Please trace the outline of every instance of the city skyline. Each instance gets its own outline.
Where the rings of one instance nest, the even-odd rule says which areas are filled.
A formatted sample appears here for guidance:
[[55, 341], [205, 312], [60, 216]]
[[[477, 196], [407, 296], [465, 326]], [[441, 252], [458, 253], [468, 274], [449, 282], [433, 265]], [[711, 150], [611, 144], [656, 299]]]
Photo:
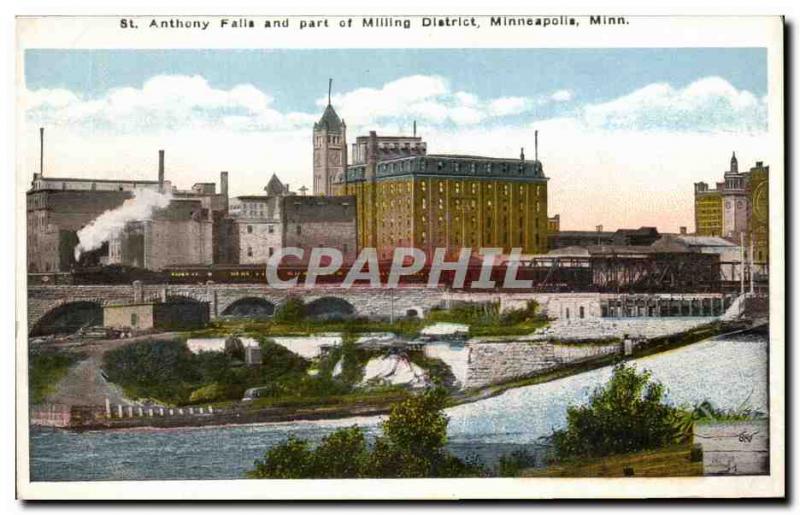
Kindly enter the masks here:
[[[735, 149], [743, 166], [774, 159], [767, 153], [766, 53], [758, 49], [682, 49], [678, 50], [487, 50], [467, 53], [456, 50], [382, 51], [102, 51], [30, 51], [26, 53], [25, 128], [22, 141], [25, 176], [38, 169], [38, 126], [46, 126], [45, 172], [54, 175], [152, 178], [156, 170], [156, 149], [167, 150], [167, 176], [180, 187], [210, 180], [221, 170], [231, 171], [231, 196], [259, 193], [273, 172], [294, 189], [311, 185], [311, 131], [327, 101], [327, 77], [334, 77], [333, 105], [348, 124], [348, 143], [374, 129], [380, 134], [410, 133], [414, 120], [431, 153], [462, 153], [515, 157], [523, 146], [532, 157], [534, 128], [540, 131], [539, 157], [550, 180], [550, 215], [561, 214], [562, 228], [657, 226], [661, 231], [676, 231], [679, 225], [693, 226], [692, 183], [713, 178], [726, 168], [730, 152]], [[307, 78], [273, 72], [292, 64]], [[592, 201], [598, 197], [619, 199], [616, 203]], [[639, 200], [646, 195], [651, 199], [644, 206]]]

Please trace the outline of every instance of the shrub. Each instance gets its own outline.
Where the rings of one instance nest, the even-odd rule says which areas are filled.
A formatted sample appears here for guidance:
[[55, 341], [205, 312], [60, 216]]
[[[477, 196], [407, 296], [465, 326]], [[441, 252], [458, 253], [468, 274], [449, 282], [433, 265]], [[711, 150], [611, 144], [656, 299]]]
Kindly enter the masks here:
[[673, 424], [678, 409], [663, 403], [664, 388], [660, 383], [651, 381], [651, 374], [646, 371], [638, 374], [634, 367], [619, 363], [614, 369], [612, 378], [606, 385], [595, 390], [586, 406], [569, 406], [567, 413], [567, 427], [563, 430], [555, 431], [553, 435], [556, 456], [560, 458], [579, 457], [600, 457], [615, 454], [623, 454], [661, 447], [674, 442], [676, 433]]
[[325, 478], [355, 478], [361, 475], [368, 452], [364, 433], [357, 425], [352, 427], [340, 429], [325, 437], [313, 453], [310, 470], [312, 477]]
[[282, 323], [293, 323], [303, 321], [305, 317], [305, 305], [303, 301], [296, 297], [289, 297], [285, 302], [278, 307], [274, 314], [273, 319], [275, 322]]
[[285, 442], [270, 449], [266, 454], [264, 460], [255, 460], [255, 470], [248, 473], [249, 477], [271, 479], [300, 479], [309, 477], [312, 454], [307, 442], [290, 436]]
[[156, 340], [132, 343], [110, 351], [104, 355], [103, 367], [110, 381], [121, 385], [133, 396], [139, 398], [152, 398], [175, 403], [184, 401], [191, 390], [191, 384], [200, 381], [201, 377], [193, 362], [193, 356], [184, 343]]
[[214, 402], [229, 399], [231, 394], [229, 386], [213, 383], [214, 384], [207, 385], [193, 391], [190, 395], [189, 402], [193, 403]]
[[536, 461], [534, 456], [522, 450], [518, 450], [506, 455], [501, 456], [498, 465], [498, 476], [503, 477], [517, 477], [523, 469], [536, 466]]
[[683, 441], [687, 441], [691, 437], [694, 424], [698, 422], [712, 422], [743, 421], [763, 418], [765, 414], [747, 405], [749, 401], [749, 396], [742, 404], [734, 409], [723, 409], [715, 407], [708, 399], [689, 408], [683, 408], [677, 411], [673, 420], [673, 427], [676, 432], [676, 440]]

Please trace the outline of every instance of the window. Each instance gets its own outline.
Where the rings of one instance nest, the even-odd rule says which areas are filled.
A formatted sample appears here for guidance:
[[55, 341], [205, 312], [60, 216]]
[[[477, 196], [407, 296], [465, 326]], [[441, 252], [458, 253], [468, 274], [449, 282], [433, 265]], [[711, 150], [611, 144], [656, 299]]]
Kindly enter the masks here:
[[268, 228], [268, 232], [269, 234], [273, 234], [274, 232], [274, 227], [273, 225], [269, 225]]
[[138, 322], [139, 322], [137, 313], [132, 313], [130, 318], [131, 322], [131, 327], [138, 327]]
[[248, 234], [252, 234], [253, 230], [253, 227], [250, 225], [248, 225], [247, 228], [247, 232]]
[[298, 224], [296, 226], [296, 234], [299, 235], [301, 234], [301, 226], [302, 225]]
[[252, 257], [253, 256], [253, 252], [251, 247], [248, 246], [247, 249], [247, 255], [248, 257]]
[[585, 315], [584, 308], [585, 307], [581, 306], [579, 308], [579, 316], [582, 320], [583, 319]]

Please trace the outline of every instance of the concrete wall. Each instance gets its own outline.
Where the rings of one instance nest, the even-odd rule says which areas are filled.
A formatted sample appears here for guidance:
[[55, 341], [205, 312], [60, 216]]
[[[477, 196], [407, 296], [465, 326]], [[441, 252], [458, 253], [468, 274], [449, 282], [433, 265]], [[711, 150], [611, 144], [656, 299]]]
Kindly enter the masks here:
[[703, 470], [705, 475], [756, 475], [769, 473], [769, 420], [754, 420], [752, 421], [723, 422], [696, 424], [693, 429], [693, 444], [702, 446], [703, 456]]
[[[150, 329], [154, 327], [154, 319], [153, 304], [149, 303], [145, 304], [115, 305], [105, 306], [103, 310], [103, 326], [118, 329], [128, 328], [141, 329]], [[136, 319], [134, 325], [134, 314]]]
[[466, 377], [463, 384], [463, 388], [476, 388], [526, 377], [557, 368], [566, 364], [575, 363], [621, 352], [621, 346], [617, 343], [610, 344], [582, 345], [551, 344], [547, 342], [472, 342], [467, 345], [468, 365]]

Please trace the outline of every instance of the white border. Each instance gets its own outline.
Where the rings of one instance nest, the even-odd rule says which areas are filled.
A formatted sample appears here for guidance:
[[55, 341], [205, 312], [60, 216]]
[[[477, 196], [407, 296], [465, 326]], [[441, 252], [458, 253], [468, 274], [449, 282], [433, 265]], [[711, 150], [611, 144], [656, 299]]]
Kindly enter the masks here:
[[[25, 499], [260, 499], [264, 498], [333, 499], [576, 498], [707, 497], [779, 496], [783, 494], [784, 462], [784, 415], [783, 402], [784, 374], [783, 293], [784, 275], [783, 204], [783, 163], [769, 163], [771, 168], [770, 186], [771, 258], [771, 314], [770, 377], [772, 436], [771, 441], [772, 475], [768, 477], [740, 478], [576, 479], [369, 480], [347, 481], [169, 481], [34, 483], [27, 482], [27, 462], [21, 458], [18, 464], [18, 494]], [[780, 20], [763, 18], [651, 18], [635, 24], [636, 30], [582, 36], [544, 31], [531, 33], [503, 31], [478, 37], [449, 32], [429, 32], [412, 39], [408, 37], [378, 42], [377, 32], [371, 35], [368, 47], [525, 47], [613, 46], [617, 47], [768, 46], [768, 60], [770, 128], [783, 129], [783, 46]], [[120, 37], [118, 31], [109, 29], [101, 17], [76, 22], [59, 18], [57, 26], [49, 24], [52, 19], [36, 22], [37, 28], [20, 30], [25, 44], [17, 47], [16, 62], [17, 78], [21, 77], [22, 61], [19, 56], [24, 47], [127, 48], [253, 48], [260, 46], [257, 38], [242, 36], [227, 37], [222, 45], [191, 33], [167, 38], [130, 34]], [[24, 193], [29, 177], [21, 170], [15, 193], [17, 204], [17, 268], [24, 271]], [[24, 402], [20, 401], [17, 421], [18, 451], [22, 457], [27, 452], [27, 417]], [[17, 338], [18, 385], [25, 385], [26, 356], [24, 328]], [[308, 38], [289, 36], [279, 42], [283, 48], [311, 47]], [[353, 35], [346, 35], [336, 43], [339, 48], [356, 48], [360, 41]], [[24, 320], [26, 301], [18, 296], [18, 320]], [[145, 7], [138, 10], [149, 12], [175, 12], [175, 8]], [[775, 139], [775, 155], [783, 156], [783, 136]], [[24, 274], [18, 278], [18, 291], [24, 293]], [[541, 9], [541, 11], [565, 13], [576, 9]], [[199, 7], [192, 12], [209, 12], [209, 7]]]

